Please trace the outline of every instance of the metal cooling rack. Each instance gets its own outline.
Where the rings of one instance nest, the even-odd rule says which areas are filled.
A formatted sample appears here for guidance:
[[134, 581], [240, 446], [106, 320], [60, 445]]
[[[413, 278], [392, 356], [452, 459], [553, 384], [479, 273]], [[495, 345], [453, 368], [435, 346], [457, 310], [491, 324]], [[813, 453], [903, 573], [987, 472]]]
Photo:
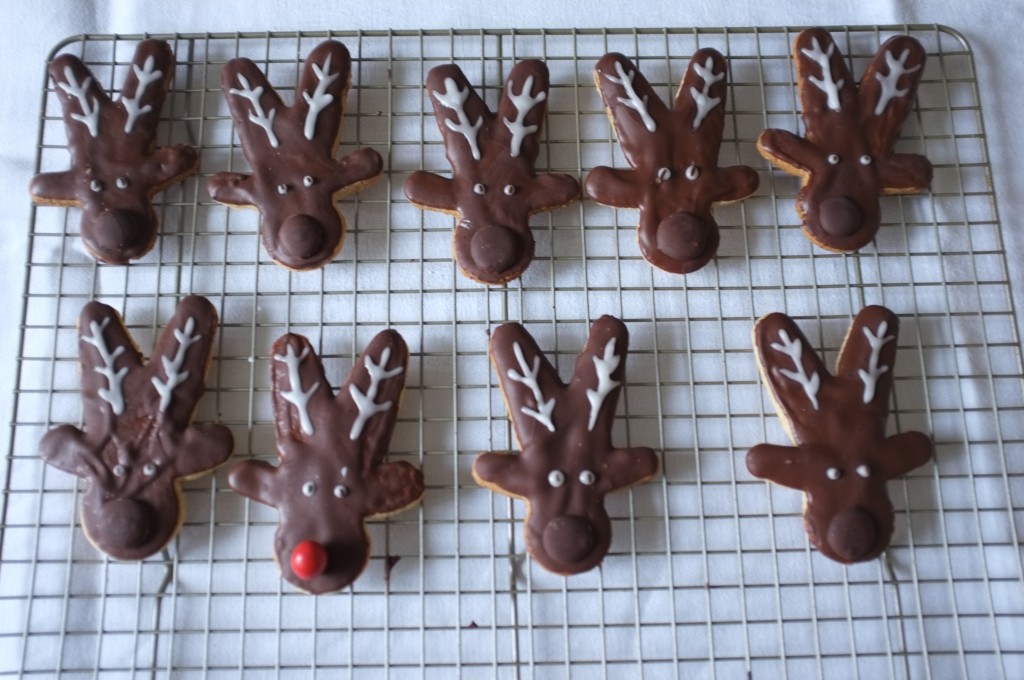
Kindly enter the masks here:
[[[800, 126], [788, 29], [409, 32], [337, 32], [356, 58], [342, 149], [372, 145], [388, 159], [384, 180], [342, 204], [352, 228], [339, 259], [318, 273], [291, 274], [271, 263], [259, 246], [255, 213], [229, 210], [208, 200], [204, 183], [217, 170], [246, 168], [218, 84], [223, 61], [240, 54], [256, 60], [280, 88], [295, 82], [301, 60], [324, 33], [168, 35], [178, 57], [175, 87], [165, 107], [160, 143], [189, 142], [202, 148], [202, 173], [158, 197], [162, 233], [155, 252], [128, 267], [97, 266], [77, 244], [78, 211], [46, 206], [33, 210], [10, 452], [5, 462], [0, 583], [0, 672], [27, 676], [448, 678], [737, 677], [1024, 678], [1024, 574], [1021, 551], [1024, 498], [1024, 395], [1020, 353], [971, 51], [955, 32], [936, 26], [836, 28], [837, 39], [858, 75], [885, 36], [909, 31], [927, 47], [930, 62], [899, 147], [928, 154], [937, 167], [931, 193], [882, 199], [884, 224], [875, 243], [856, 254], [837, 256], [812, 247], [799, 230], [793, 201], [799, 181], [769, 169], [753, 147], [761, 128]], [[392, 455], [422, 466], [429, 486], [421, 508], [372, 525], [373, 559], [353, 589], [318, 598], [299, 593], [280, 580], [271, 552], [276, 513], [230, 492], [223, 471], [185, 486], [187, 520], [165, 554], [134, 565], [107, 561], [86, 543], [75, 513], [80, 490], [69, 476], [43, 466], [35, 451], [40, 435], [55, 423], [78, 421], [76, 316], [85, 301], [96, 297], [119, 309], [145, 351], [185, 293], [205, 294], [219, 308], [223, 325], [198, 420], [224, 422], [237, 437], [236, 458], [274, 458], [267, 354], [273, 338], [289, 329], [310, 335], [336, 385], [370, 336], [388, 325], [401, 330], [413, 352]], [[595, 61], [608, 50], [624, 51], [669, 97], [695, 48], [711, 45], [729, 56], [731, 86], [722, 162], [751, 164], [761, 172], [762, 188], [746, 201], [717, 210], [724, 237], [716, 262], [685, 278], [654, 271], [637, 253], [634, 214], [587, 201], [534, 219], [539, 254], [522, 280], [506, 288], [484, 288], [457, 274], [450, 255], [451, 219], [409, 206], [400, 187], [412, 169], [449, 170], [421, 82], [431, 66], [455, 59], [493, 105], [510, 65], [519, 58], [542, 57], [551, 68], [550, 112], [539, 167], [581, 176], [596, 164], [624, 165], [590, 76]], [[758, 378], [748, 337], [756, 316], [786, 310], [833, 359], [852, 314], [869, 303], [885, 303], [903, 318], [892, 427], [934, 432], [937, 461], [890, 484], [898, 526], [886, 559], [844, 569], [809, 549], [800, 518], [801, 495], [749, 477], [743, 462], [748, 446], [787, 439]], [[568, 579], [551, 576], [525, 558], [521, 534], [523, 506], [476, 487], [469, 472], [478, 451], [514, 447], [487, 349], [488, 329], [508, 319], [524, 321], [568, 373], [591, 320], [605, 312], [624, 317], [632, 332], [629, 377], [616, 427], [618, 440], [663, 451], [663, 475], [608, 501], [616, 538], [601, 569]], [[139, 36], [84, 36], [57, 47], [83, 56], [107, 88], [119, 87]], [[42, 81], [38, 170], [66, 168], [65, 134], [54, 91]]]

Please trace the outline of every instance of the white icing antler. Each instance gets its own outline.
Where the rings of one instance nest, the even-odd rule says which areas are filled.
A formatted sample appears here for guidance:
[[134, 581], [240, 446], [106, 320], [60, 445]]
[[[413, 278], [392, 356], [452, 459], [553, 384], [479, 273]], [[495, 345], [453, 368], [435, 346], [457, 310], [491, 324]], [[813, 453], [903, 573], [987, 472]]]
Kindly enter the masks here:
[[835, 50], [835, 43], [830, 43], [827, 52], [823, 52], [816, 37], [812, 39], [812, 49], [801, 48], [801, 52], [807, 57], [818, 64], [822, 71], [822, 78], [809, 76], [810, 82], [827, 95], [827, 106], [838, 113], [841, 109], [838, 90], [845, 84], [845, 80], [841, 79], [837, 82], [833, 80], [830, 59]]
[[779, 334], [780, 343], [771, 343], [771, 348], [788, 356], [793, 362], [796, 370], [779, 368], [779, 372], [787, 378], [800, 384], [814, 409], [818, 411], [818, 404], [817, 393], [820, 386], [820, 377], [816, 372], [808, 376], [802, 362], [802, 343], [800, 339], [792, 340], [785, 329], [780, 329]]
[[318, 79], [318, 83], [312, 95], [304, 91], [303, 98], [309, 106], [304, 125], [304, 135], [307, 140], [313, 140], [316, 123], [319, 113], [333, 102], [334, 96], [325, 90], [339, 77], [340, 73], [332, 73], [330, 69], [333, 55], [328, 53], [322, 68], [316, 64], [312, 63], [312, 70]]
[[127, 117], [124, 130], [126, 134], [131, 132], [138, 117], [153, 110], [149, 103], [140, 108], [139, 103], [143, 97], [148, 86], [163, 77], [163, 72], [154, 68], [155, 62], [153, 55], [148, 55], [141, 70], [138, 65], [133, 63], [132, 68], [138, 81], [135, 91], [135, 96], [131, 98], [122, 96], [121, 101], [127, 113]]
[[858, 374], [864, 385], [863, 400], [864, 404], [870, 403], [874, 398], [878, 378], [890, 369], [887, 365], [879, 365], [880, 353], [885, 344], [893, 340], [895, 336], [885, 336], [889, 324], [884, 320], [879, 323], [878, 330], [874, 333], [865, 325], [862, 330], [871, 348], [867, 370], [859, 369]]
[[194, 318], [188, 317], [183, 330], [174, 329], [173, 334], [178, 343], [177, 349], [173, 359], [162, 357], [162, 364], [167, 381], [162, 381], [156, 376], [151, 377], [151, 381], [161, 398], [159, 406], [160, 412], [165, 412], [171, 401], [173, 389], [188, 379], [190, 371], [181, 371], [187, 350], [192, 345], [203, 337], [193, 335], [195, 324]]
[[107, 388], [100, 387], [96, 392], [100, 398], [110, 404], [112, 411], [115, 415], [121, 415], [124, 410], [124, 399], [121, 384], [129, 369], [126, 365], [119, 370], [115, 370], [115, 361], [125, 350], [124, 346], [117, 346], [110, 352], [102, 333], [110, 323], [110, 317], [106, 317], [100, 322], [93, 320], [88, 323], [91, 336], [81, 336], [82, 340], [96, 348], [103, 364], [94, 367], [94, 371], [104, 376], [108, 384]]
[[625, 72], [621, 63], [616, 60], [615, 67], [618, 77], [604, 74], [610, 82], [622, 85], [627, 97], [617, 97], [618, 101], [627, 107], [637, 111], [641, 118], [646, 128], [650, 132], [656, 131], [656, 123], [650, 115], [647, 108], [648, 96], [640, 97], [633, 88], [633, 80], [637, 71]]
[[529, 75], [524, 83], [521, 91], [517, 96], [513, 91], [513, 84], [511, 80], [507, 85], [507, 91], [509, 99], [517, 108], [517, 115], [515, 120], [504, 119], [504, 123], [511, 133], [510, 154], [513, 158], [519, 156], [522, 143], [526, 136], [538, 130], [538, 125], [523, 126], [523, 122], [528, 114], [537, 104], [546, 100], [547, 93], [543, 91], [539, 92], [535, 97], [531, 95], [535, 76]]
[[451, 130], [464, 136], [471, 149], [472, 155], [475, 160], [480, 160], [481, 156], [477, 141], [477, 134], [483, 123], [482, 115], [475, 123], [470, 121], [464, 105], [469, 96], [470, 88], [460, 89], [454, 79], [449, 77], [444, 79], [445, 93], [440, 93], [434, 90], [433, 95], [438, 102], [445, 107], [454, 110], [458, 119], [457, 123], [445, 117], [445, 124]]
[[243, 97], [249, 100], [253, 107], [253, 112], [249, 112], [248, 120], [264, 129], [273, 148], [279, 147], [279, 142], [273, 130], [273, 125], [276, 114], [276, 110], [272, 108], [266, 114], [260, 102], [264, 89], [262, 85], [252, 89], [248, 80], [245, 76], [239, 73], [237, 78], [242, 89], [232, 88], [228, 91], [232, 94]]
[[512, 369], [508, 369], [507, 374], [510, 379], [523, 384], [531, 391], [537, 406], [536, 410], [523, 406], [520, 410], [525, 414], [533, 418], [542, 424], [551, 432], [556, 432], [551, 416], [556, 403], [554, 398], [545, 400], [537, 379], [539, 372], [541, 360], [539, 355], [535, 356], [531, 367], [527, 362], [523, 354], [522, 349], [518, 342], [513, 342], [513, 351], [523, 373], [517, 373]]
[[881, 86], [879, 100], [874, 110], [874, 115], [880, 116], [893, 98], [907, 96], [909, 88], [901, 89], [897, 87], [899, 79], [904, 75], [916, 72], [921, 68], [921, 63], [911, 69], [906, 68], [906, 61], [909, 57], [910, 49], [905, 49], [897, 60], [891, 52], [886, 50], [885, 60], [890, 72], [883, 76], [879, 71], [874, 74]]
[[690, 92], [697, 106], [697, 111], [691, 127], [696, 130], [701, 124], [708, 113], [721, 103], [721, 97], [709, 97], [710, 89], [715, 83], [724, 79], [726, 75], [725, 71], [718, 74], [714, 74], [714, 61], [712, 57], [708, 56], [703, 66], [698, 63], [693, 63], [693, 70], [704, 82], [702, 89], [698, 90], [691, 86]]
[[92, 77], [86, 77], [80, 85], [70, 66], [64, 68], [65, 83], [58, 82], [58, 87], [70, 96], [76, 98], [83, 113], [79, 114], [71, 113], [70, 117], [86, 126], [90, 134], [94, 138], [98, 136], [99, 128], [99, 108], [94, 97], [90, 102], [88, 95], [88, 90], [92, 82]]
[[610, 375], [616, 370], [620, 363], [621, 357], [615, 353], [616, 338], [612, 337], [604, 348], [603, 357], [594, 356], [593, 359], [598, 380], [597, 389], [587, 389], [586, 393], [590, 406], [590, 414], [588, 424], [588, 431], [592, 431], [595, 425], [604, 400], [610, 392], [619, 386], [620, 382], [613, 380]]
[[290, 389], [279, 393], [281, 397], [296, 407], [300, 418], [300, 428], [303, 434], [312, 435], [315, 431], [308, 412], [308, 400], [318, 388], [321, 382], [316, 382], [307, 390], [303, 391], [299, 367], [302, 361], [308, 357], [310, 353], [309, 346], [305, 347], [300, 355], [296, 356], [291, 344], [287, 344], [285, 355], [273, 355], [275, 360], [286, 364]]
[[350, 440], [355, 440], [360, 436], [367, 421], [375, 414], [386, 411], [391, 408], [393, 401], [379, 403], [375, 402], [381, 381], [401, 374], [404, 370], [401, 365], [389, 370], [385, 368], [391, 356], [391, 348], [387, 347], [382, 351], [379, 363], [375, 363], [370, 356], [366, 356], [365, 367], [371, 378], [370, 384], [365, 394], [361, 392], [355, 384], [349, 384], [349, 392], [358, 409], [358, 415], [352, 426], [350, 433]]

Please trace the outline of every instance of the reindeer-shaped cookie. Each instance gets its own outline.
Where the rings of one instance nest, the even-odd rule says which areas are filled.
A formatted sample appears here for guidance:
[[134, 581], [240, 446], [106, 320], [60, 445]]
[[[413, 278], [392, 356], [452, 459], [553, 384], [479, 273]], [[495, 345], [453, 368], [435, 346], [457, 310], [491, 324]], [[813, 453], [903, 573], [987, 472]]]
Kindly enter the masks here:
[[768, 385], [780, 416], [796, 446], [760, 444], [748, 451], [747, 466], [752, 475], [805, 492], [804, 522], [811, 541], [827, 557], [846, 564], [874, 559], [886, 549], [894, 529], [894, 510], [887, 493], [886, 482], [926, 463], [933, 456], [930, 437], [916, 430], [887, 436], [886, 429], [893, 378], [899, 321], [895, 314], [883, 306], [864, 307], [854, 320], [838, 357], [836, 375], [831, 375], [794, 322], [784, 314], [774, 313], [761, 318], [754, 327], [754, 346], [763, 379]]
[[879, 195], [915, 193], [929, 188], [933, 167], [923, 155], [894, 152], [895, 144], [911, 106], [925, 63], [925, 51], [915, 39], [905, 35], [895, 36], [886, 41], [868, 66], [858, 86], [831, 35], [825, 29], [815, 28], [800, 32], [793, 45], [806, 135], [802, 138], [782, 129], [763, 130], [756, 143], [762, 156], [787, 173], [800, 176], [803, 183], [796, 200], [805, 233], [816, 244], [831, 251], [853, 252], [872, 241], [880, 225]]
[[85, 246], [94, 257], [108, 263], [123, 264], [143, 256], [152, 249], [157, 236], [158, 220], [152, 204], [152, 196], [198, 169], [198, 153], [191, 147], [184, 145], [155, 148], [156, 131], [165, 96], [174, 76], [175, 60], [169, 44], [160, 40], [145, 40], [138, 45], [118, 100], [113, 102], [87, 67], [75, 56], [64, 54], [51, 61], [49, 72], [62, 107], [72, 164], [71, 170], [38, 174], [31, 180], [30, 191], [35, 203], [82, 208], [80, 231]]
[[218, 321], [215, 309], [204, 297], [190, 296], [182, 300], [155, 345], [153, 360], [145, 364], [116, 311], [106, 305], [92, 301], [80, 312], [79, 333], [84, 431], [71, 425], [62, 425], [43, 435], [39, 453], [48, 464], [88, 481], [81, 502], [81, 521], [88, 540], [101, 551], [120, 560], [141, 560], [161, 550], [177, 533], [184, 519], [180, 481], [197, 477], [223, 464], [232, 453], [233, 439], [230, 430], [220, 425], [189, 425], [202, 391]]
[[408, 349], [400, 334], [390, 330], [379, 333], [364, 350], [336, 397], [326, 378], [323, 367], [306, 337], [288, 333], [273, 344], [271, 372], [279, 466], [256, 460], [240, 462], [231, 471], [228, 482], [237, 493], [280, 510], [279, 526], [275, 536], [275, 555], [284, 577], [301, 590], [316, 594], [340, 590], [353, 582], [365, 568], [370, 555], [370, 540], [365, 525], [366, 519], [391, 515], [417, 504], [425, 491], [422, 472], [406, 462], [384, 462], [398, 410], [398, 402], [405, 383]]
[[718, 156], [724, 130], [727, 68], [724, 57], [714, 49], [704, 48], [693, 55], [670, 110], [635, 65], [621, 53], [604, 54], [595, 68], [594, 79], [631, 171], [601, 166], [591, 171], [584, 182], [587, 195], [599, 203], [621, 208], [639, 208], [638, 241], [642, 255], [652, 264], [668, 272], [683, 274], [702, 268], [715, 254], [721, 238], [712, 213], [713, 204], [741, 200], [756, 191], [760, 179], [750, 166], [718, 167]]
[[529, 226], [530, 215], [567, 205], [579, 197], [578, 180], [563, 174], [537, 174], [533, 167], [540, 150], [541, 128], [546, 114], [549, 79], [547, 67], [541, 60], [520, 61], [509, 74], [500, 99], [497, 115], [491, 113], [483, 99], [476, 93], [461, 70], [453, 64], [432, 68], [425, 83], [454, 173], [451, 179], [423, 171], [414, 172], [405, 182], [405, 194], [418, 207], [452, 214], [458, 219], [453, 236], [453, 249], [456, 262], [467, 277], [485, 284], [501, 284], [520, 277], [534, 257], [535, 241]]
[[649, 447], [617, 448], [610, 442], [617, 402], [625, 377], [625, 361], [628, 348], [628, 332], [621, 320], [605, 315], [593, 324], [586, 345], [577, 359], [572, 382], [566, 386], [527, 331], [520, 324], [508, 323], [493, 331], [490, 352], [522, 452], [490, 452], [481, 454], [473, 465], [475, 481], [491, 490], [526, 501], [525, 541], [529, 553], [548, 571], [569, 576], [595, 568], [603, 559], [611, 543], [611, 524], [604, 506], [605, 495], [651, 479], [658, 470], [658, 458]]
[[288, 108], [263, 73], [250, 59], [238, 58], [229, 61], [221, 72], [221, 85], [242, 144], [243, 153], [253, 173], [218, 172], [209, 181], [208, 190], [213, 200], [235, 207], [256, 207], [261, 213], [260, 235], [264, 246], [274, 261], [289, 269], [299, 271], [320, 268], [332, 260], [342, 247], [347, 224], [336, 203], [344, 196], [364, 188], [379, 177], [384, 166], [379, 152], [365, 147], [336, 160], [333, 155], [340, 141], [341, 122], [351, 79], [351, 58], [346, 46], [331, 39], [318, 45], [309, 55], [296, 89], [295, 103]]

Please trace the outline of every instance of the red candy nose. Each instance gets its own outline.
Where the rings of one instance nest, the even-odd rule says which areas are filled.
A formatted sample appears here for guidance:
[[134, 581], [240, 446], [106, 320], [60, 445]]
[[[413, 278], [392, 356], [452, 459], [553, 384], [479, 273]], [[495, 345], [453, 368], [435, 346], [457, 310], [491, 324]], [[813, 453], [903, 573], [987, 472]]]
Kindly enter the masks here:
[[290, 562], [293, 573], [302, 580], [310, 580], [321, 574], [327, 568], [328, 556], [323, 546], [314, 541], [307, 540], [300, 543], [293, 550]]

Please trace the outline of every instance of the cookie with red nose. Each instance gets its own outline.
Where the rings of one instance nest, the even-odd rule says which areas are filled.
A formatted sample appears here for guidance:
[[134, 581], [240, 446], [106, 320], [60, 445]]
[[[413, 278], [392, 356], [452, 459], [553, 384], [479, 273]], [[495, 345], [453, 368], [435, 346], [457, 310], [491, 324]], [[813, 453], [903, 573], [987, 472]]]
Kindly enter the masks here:
[[846, 565], [876, 558], [888, 547], [894, 530], [895, 513], [887, 491], [887, 482], [924, 464], [933, 456], [931, 440], [926, 434], [912, 431], [886, 436], [886, 425], [893, 382], [899, 320], [893, 312], [881, 306], [869, 306], [856, 315], [840, 352], [835, 373], [830, 373], [793, 320], [778, 312], [760, 318], [754, 327], [754, 346], [763, 380], [767, 384], [779, 414], [795, 445], [760, 444], [749, 450], [746, 463], [752, 475], [805, 493], [804, 524], [813, 545], [824, 555]]
[[231, 470], [228, 481], [233, 490], [258, 502], [277, 508], [280, 513], [273, 551], [285, 579], [303, 591], [320, 594], [346, 588], [364, 571], [372, 550], [365, 524], [368, 519], [385, 517], [416, 505], [424, 493], [423, 474], [405, 461], [385, 461], [405, 381], [409, 350], [398, 332], [389, 330], [379, 333], [365, 349], [337, 394], [332, 390], [321, 363], [307, 338], [294, 334], [284, 335], [273, 344], [271, 374], [279, 466], [260, 460], [242, 461]]

